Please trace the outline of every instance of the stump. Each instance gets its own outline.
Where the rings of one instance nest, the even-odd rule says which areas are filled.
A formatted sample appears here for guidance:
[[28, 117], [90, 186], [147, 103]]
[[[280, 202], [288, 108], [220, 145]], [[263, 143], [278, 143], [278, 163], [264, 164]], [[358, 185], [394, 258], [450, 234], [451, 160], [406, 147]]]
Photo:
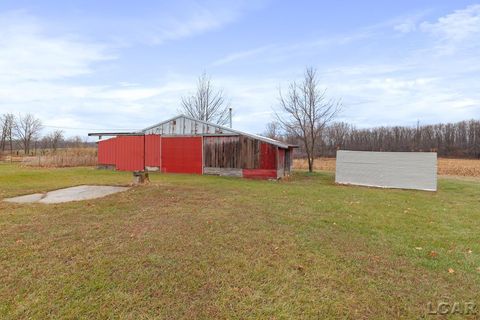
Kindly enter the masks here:
[[150, 181], [149, 180], [148, 172], [140, 171], [135, 171], [134, 173], [133, 171], [134, 182], [133, 180], [134, 184], [143, 184]]

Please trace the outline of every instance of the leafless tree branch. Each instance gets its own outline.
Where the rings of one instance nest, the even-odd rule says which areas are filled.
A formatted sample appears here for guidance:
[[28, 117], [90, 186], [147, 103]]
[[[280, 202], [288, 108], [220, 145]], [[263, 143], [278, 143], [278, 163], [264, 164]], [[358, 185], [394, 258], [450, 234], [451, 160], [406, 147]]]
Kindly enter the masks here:
[[225, 98], [223, 90], [215, 90], [211, 80], [205, 72], [198, 78], [197, 89], [194, 95], [181, 98], [181, 108], [184, 113], [194, 118], [215, 123], [222, 125], [226, 125], [229, 121], [229, 105]]
[[31, 114], [24, 115], [20, 115], [16, 123], [15, 122], [14, 130], [16, 138], [21, 142], [25, 154], [29, 154], [32, 141], [37, 138], [43, 127], [41, 121]]
[[301, 141], [304, 145], [308, 160], [309, 167], [309, 171], [313, 172], [313, 164], [318, 146], [318, 142], [321, 138], [322, 132], [326, 125], [333, 121], [340, 111], [342, 107], [341, 100], [328, 99], [326, 95], [326, 89], [322, 90], [319, 86], [316, 71], [312, 68], [307, 68], [305, 72], [303, 81], [299, 84], [295, 82], [291, 83], [285, 96], [280, 89], [279, 93], [280, 111], [276, 112], [276, 119], [288, 135], [292, 135]]

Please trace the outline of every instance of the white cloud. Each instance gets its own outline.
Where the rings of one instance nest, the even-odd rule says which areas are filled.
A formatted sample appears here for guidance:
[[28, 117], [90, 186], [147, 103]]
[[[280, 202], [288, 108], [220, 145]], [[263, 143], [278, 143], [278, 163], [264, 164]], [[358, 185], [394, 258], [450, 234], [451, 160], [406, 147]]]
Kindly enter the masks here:
[[417, 28], [415, 21], [409, 20], [404, 22], [403, 22], [394, 26], [394, 29], [402, 33], [407, 33], [415, 31]]
[[260, 7], [264, 5], [263, 1], [229, 1], [228, 3], [220, 1], [205, 1], [201, 3], [197, 1], [188, 1], [185, 4], [180, 1], [177, 10], [170, 8], [164, 11], [154, 12], [153, 15], [137, 18], [127, 19], [122, 23], [114, 22], [117, 28], [118, 37], [123, 38], [125, 42], [131, 43], [133, 38], [135, 42], [145, 42], [149, 44], [156, 45], [162, 44], [166, 42], [190, 37], [202, 34], [210, 31], [217, 30], [240, 19], [244, 13], [252, 8]]
[[155, 44], [160, 44], [168, 40], [173, 40], [188, 37], [208, 31], [216, 29], [235, 20], [237, 17], [237, 12], [232, 10], [214, 10], [206, 7], [196, 6], [194, 10], [185, 17], [165, 19], [156, 29], [156, 33], [151, 35], [151, 41]]
[[473, 37], [478, 37], [480, 34], [480, 4], [476, 4], [460, 10], [456, 10], [456, 11], [440, 18], [435, 22], [432, 23], [428, 22], [424, 22], [420, 24], [420, 28], [422, 31], [430, 33], [441, 39], [449, 41], [461, 41], [469, 39]]
[[232, 53], [220, 59], [219, 59], [211, 64], [213, 66], [219, 66], [241, 60], [247, 59], [247, 58], [256, 56], [265, 52], [275, 47], [276, 46], [270, 45], [266, 45], [268, 46], [264, 46], [248, 50]]
[[320, 51], [334, 48], [335, 47], [345, 46], [359, 40], [366, 39], [372, 36], [375, 30], [368, 28], [355, 33], [346, 35], [339, 35], [320, 38], [316, 38], [311, 40], [289, 44], [272, 44], [231, 53], [213, 62], [210, 66], [220, 66], [236, 62], [249, 60], [257, 62], [277, 63], [293, 57], [298, 57], [316, 54]]
[[21, 12], [13, 12], [0, 15], [0, 80], [9, 83], [20, 81], [52, 80], [92, 73], [92, 63], [114, 58], [107, 53], [104, 46], [95, 43], [79, 40], [72, 37], [48, 36], [37, 21], [33, 17]]

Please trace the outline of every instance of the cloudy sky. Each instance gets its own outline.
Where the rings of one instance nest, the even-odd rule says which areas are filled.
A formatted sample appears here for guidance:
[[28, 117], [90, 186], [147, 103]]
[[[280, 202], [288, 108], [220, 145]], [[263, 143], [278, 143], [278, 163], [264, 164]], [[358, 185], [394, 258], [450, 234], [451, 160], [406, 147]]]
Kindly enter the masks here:
[[0, 4], [0, 113], [35, 113], [50, 130], [60, 127], [69, 135], [85, 135], [88, 131], [141, 129], [178, 113], [180, 96], [193, 92], [197, 77], [204, 71], [211, 75], [215, 85], [224, 89], [235, 112], [234, 127], [253, 132], [262, 132], [278, 103], [278, 89], [301, 77], [306, 66], [316, 67], [321, 82], [331, 97], [342, 98], [344, 106], [340, 119], [364, 127], [383, 125], [447, 122], [480, 117], [480, 3], [459, 0], [349, 1], [122, 1], [46, 1], [2, 0]]

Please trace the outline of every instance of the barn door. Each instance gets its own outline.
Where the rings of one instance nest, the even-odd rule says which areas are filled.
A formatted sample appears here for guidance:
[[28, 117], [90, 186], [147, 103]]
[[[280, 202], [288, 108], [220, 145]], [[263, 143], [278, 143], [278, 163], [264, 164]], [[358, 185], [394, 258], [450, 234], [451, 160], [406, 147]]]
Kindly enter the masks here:
[[187, 173], [202, 174], [203, 170], [202, 139], [201, 137], [161, 137], [161, 164], [162, 172], [181, 173]]
[[161, 136], [154, 134], [145, 135], [145, 166], [147, 170], [151, 171], [155, 171], [160, 170], [161, 166], [161, 153], [160, 149], [161, 141]]

